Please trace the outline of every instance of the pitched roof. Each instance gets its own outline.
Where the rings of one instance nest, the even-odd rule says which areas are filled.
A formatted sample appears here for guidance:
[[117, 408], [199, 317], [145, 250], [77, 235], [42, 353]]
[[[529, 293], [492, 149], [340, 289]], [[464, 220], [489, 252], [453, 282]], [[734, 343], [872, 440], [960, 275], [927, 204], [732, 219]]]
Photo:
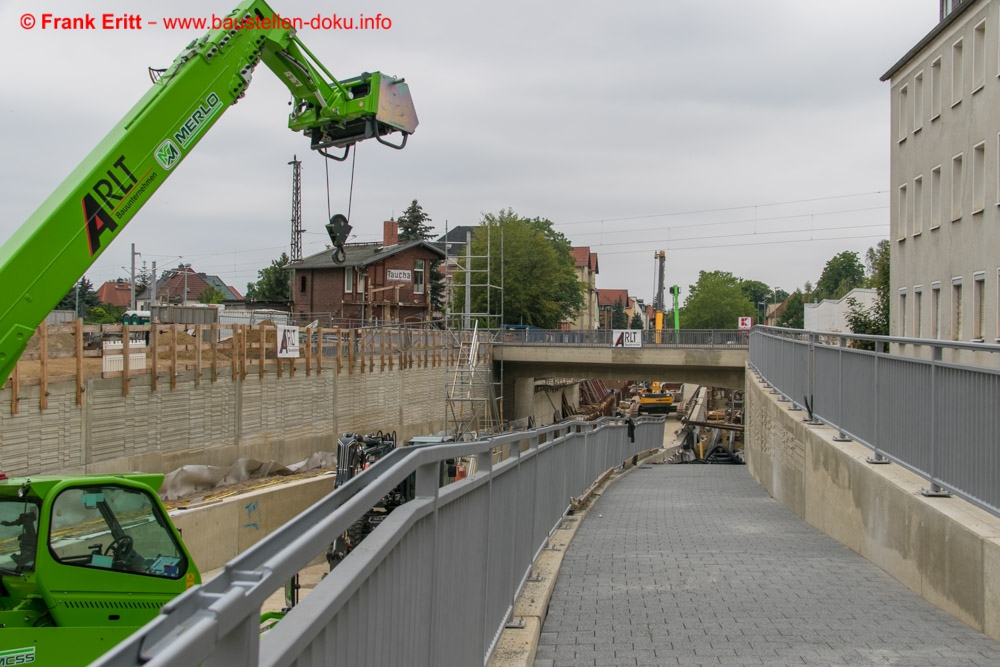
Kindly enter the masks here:
[[119, 307], [127, 307], [131, 305], [131, 283], [121, 280], [107, 281], [96, 291], [97, 297], [101, 303], [107, 303]]
[[427, 241], [417, 240], [386, 247], [379, 243], [344, 244], [345, 260], [341, 263], [334, 263], [332, 250], [325, 250], [289, 264], [289, 268], [297, 270], [308, 269], [325, 269], [347, 267], [363, 267], [407, 250], [415, 248], [424, 248], [444, 259], [445, 255], [444, 251], [435, 244]]
[[466, 225], [462, 226], [458, 226], [448, 229], [447, 233], [439, 237], [434, 244], [445, 250], [445, 241], [450, 249], [448, 254], [455, 256], [457, 252], [465, 247], [467, 240], [467, 234], [475, 231], [479, 227], [475, 226]]
[[628, 307], [629, 296], [626, 289], [598, 289], [598, 307], [613, 307], [616, 302], [620, 301], [623, 307]]
[[589, 247], [585, 246], [581, 247], [571, 247], [571, 254], [574, 259], [576, 268], [587, 268], [594, 273], [598, 273], [597, 253], [591, 252]]

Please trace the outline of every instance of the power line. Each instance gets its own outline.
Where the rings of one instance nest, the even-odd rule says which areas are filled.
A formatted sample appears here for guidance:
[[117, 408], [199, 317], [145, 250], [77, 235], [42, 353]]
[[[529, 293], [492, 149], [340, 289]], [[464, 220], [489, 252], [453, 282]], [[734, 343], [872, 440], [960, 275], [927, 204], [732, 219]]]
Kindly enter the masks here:
[[872, 191], [870, 192], [829, 196], [795, 200], [727, 207], [670, 212], [613, 218], [609, 218], [553, 223], [553, 226], [558, 226], [607, 222], [614, 222], [662, 217], [672, 217], [682, 215], [691, 215], [720, 212], [785, 205], [859, 197], [885, 194], [889, 191]]

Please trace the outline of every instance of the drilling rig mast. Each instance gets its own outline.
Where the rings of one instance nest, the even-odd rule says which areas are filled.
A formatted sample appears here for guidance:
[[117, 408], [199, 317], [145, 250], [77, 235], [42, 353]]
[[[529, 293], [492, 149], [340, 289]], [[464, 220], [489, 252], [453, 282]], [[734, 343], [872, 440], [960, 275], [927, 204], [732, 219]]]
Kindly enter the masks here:
[[301, 161], [297, 161], [297, 156], [293, 155], [293, 161], [287, 163], [293, 166], [292, 201], [291, 234], [291, 246], [290, 257], [291, 261], [302, 260], [302, 236], [303, 232], [301, 224]]
[[660, 250], [653, 254], [658, 263], [658, 275], [654, 308], [655, 312], [655, 343], [660, 343], [662, 336], [664, 313], [664, 285], [665, 263], [665, 251]]

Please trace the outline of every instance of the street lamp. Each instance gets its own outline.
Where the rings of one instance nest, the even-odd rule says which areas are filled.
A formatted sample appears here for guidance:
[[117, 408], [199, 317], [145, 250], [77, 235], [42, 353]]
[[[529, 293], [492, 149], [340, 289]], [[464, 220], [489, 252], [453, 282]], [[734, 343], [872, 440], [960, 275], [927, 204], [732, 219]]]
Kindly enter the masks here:
[[758, 303], [760, 315], [760, 321], [766, 325], [766, 308], [767, 304], [766, 300], [764, 301], [759, 301]]

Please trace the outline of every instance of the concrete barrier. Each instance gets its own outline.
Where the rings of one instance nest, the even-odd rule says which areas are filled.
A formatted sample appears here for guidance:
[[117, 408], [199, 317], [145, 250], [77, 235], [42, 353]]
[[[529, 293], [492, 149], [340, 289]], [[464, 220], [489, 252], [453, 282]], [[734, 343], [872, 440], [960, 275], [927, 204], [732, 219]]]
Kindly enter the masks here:
[[789, 412], [789, 403], [779, 403], [750, 372], [746, 374], [746, 464], [753, 476], [774, 497], [806, 521], [873, 562], [929, 602], [996, 640], [1000, 640], [1000, 519], [956, 497], [937, 498], [921, 496], [920, 491], [929, 486], [923, 479], [895, 464], [873, 465], [866, 463], [871, 450], [855, 442], [834, 442], [837, 431], [825, 426], [805, 425], [802, 412]]

